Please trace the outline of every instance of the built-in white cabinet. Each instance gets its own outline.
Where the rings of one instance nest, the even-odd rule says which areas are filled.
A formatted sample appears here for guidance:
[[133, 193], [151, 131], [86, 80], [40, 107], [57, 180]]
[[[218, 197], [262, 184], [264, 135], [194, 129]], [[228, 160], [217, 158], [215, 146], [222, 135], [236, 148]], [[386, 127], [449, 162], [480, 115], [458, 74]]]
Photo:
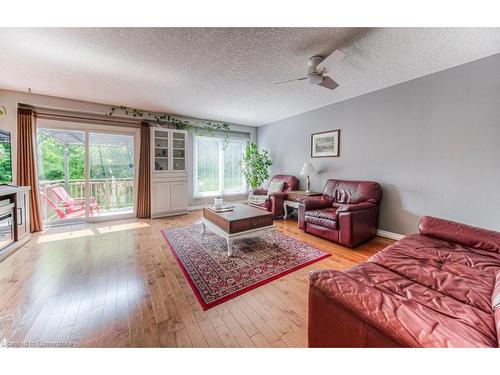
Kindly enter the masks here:
[[188, 205], [187, 182], [186, 180], [180, 180], [171, 182], [171, 210], [187, 210]]
[[173, 129], [157, 128], [151, 128], [151, 167], [152, 171], [151, 186], [151, 218], [187, 213], [188, 205], [187, 164], [186, 158], [187, 150], [187, 131]]

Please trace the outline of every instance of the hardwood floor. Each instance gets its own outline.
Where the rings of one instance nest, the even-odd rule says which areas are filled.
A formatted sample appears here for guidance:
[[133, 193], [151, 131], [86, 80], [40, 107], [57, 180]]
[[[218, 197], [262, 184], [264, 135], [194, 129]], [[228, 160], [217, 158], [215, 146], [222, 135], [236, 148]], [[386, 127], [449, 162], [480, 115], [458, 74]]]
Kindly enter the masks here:
[[199, 220], [201, 215], [199, 211], [186, 215], [163, 219], [118, 221], [69, 227], [52, 228], [34, 236], [31, 242], [0, 264], [0, 344], [21, 345], [107, 347], [307, 347], [307, 309], [308, 271], [318, 268], [344, 269], [362, 261], [394, 241], [378, 238], [352, 250], [304, 233], [298, 229], [296, 220], [279, 220], [275, 222], [279, 230], [323, 250], [330, 252], [332, 256], [251, 291], [206, 311], [202, 310], [175, 260], [168, 250], [160, 233], [161, 228], [188, 225]]

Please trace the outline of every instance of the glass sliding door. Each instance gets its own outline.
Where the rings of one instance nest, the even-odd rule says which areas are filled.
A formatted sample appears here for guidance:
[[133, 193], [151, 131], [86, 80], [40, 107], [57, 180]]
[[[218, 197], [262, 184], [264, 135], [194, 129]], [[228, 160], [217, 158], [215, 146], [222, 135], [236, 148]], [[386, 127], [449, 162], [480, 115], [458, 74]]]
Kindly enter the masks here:
[[134, 212], [134, 137], [130, 135], [126, 135], [105, 133], [97, 133], [89, 132], [89, 215], [95, 217], [116, 215], [119, 214], [130, 214]]
[[134, 162], [135, 158], [134, 135], [109, 132], [100, 132], [87, 130], [51, 129], [41, 127], [37, 128], [38, 168], [41, 208], [43, 221], [48, 224], [57, 222], [82, 221], [133, 214], [135, 210], [135, 177]]
[[85, 204], [86, 189], [85, 178], [85, 159], [86, 155], [85, 138], [85, 132], [81, 131], [49, 129], [39, 128], [37, 132], [38, 160], [38, 171], [42, 221], [48, 223], [63, 220], [70, 220], [86, 219]]

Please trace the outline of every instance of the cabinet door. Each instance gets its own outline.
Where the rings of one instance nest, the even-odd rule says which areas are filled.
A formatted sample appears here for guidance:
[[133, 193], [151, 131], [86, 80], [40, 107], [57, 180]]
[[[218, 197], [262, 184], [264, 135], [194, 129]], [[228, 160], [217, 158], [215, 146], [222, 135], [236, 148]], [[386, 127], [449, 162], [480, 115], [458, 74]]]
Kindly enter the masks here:
[[152, 142], [151, 148], [152, 158], [152, 169], [154, 173], [168, 172], [170, 169], [169, 159], [170, 149], [170, 131], [167, 129], [153, 129], [151, 142]]
[[158, 213], [167, 212], [171, 210], [171, 182], [154, 182], [152, 185], [152, 193], [153, 207], [152, 212], [153, 214]]
[[171, 204], [172, 210], [187, 210], [188, 206], [187, 185], [187, 181], [181, 181], [177, 182], [171, 182]]
[[16, 194], [17, 198], [16, 199], [16, 212], [17, 218], [16, 216], [17, 226], [17, 240], [20, 240], [30, 232], [29, 221], [29, 195], [28, 197], [29, 192], [23, 191]]
[[187, 133], [183, 131], [176, 131], [174, 130], [171, 132], [172, 136], [172, 171], [182, 171], [186, 170], [186, 149]]

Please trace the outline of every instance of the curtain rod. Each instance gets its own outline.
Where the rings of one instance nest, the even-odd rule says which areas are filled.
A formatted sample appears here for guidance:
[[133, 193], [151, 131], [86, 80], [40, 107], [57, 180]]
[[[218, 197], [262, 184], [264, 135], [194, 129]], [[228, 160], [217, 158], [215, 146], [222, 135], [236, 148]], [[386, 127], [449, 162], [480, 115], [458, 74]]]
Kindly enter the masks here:
[[140, 122], [136, 122], [121, 120], [114, 120], [102, 117], [98, 118], [99, 117], [90, 117], [71, 115], [67, 115], [51, 113], [47, 113], [39, 111], [34, 108], [36, 115], [40, 115], [50, 117], [56, 117], [68, 119], [79, 120], [86, 120], [96, 122], [101, 122], [113, 124], [121, 124], [132, 125], [137, 127], [140, 126]]
[[141, 122], [148, 121], [141, 119], [129, 120], [118, 117], [112, 119], [108, 116], [97, 113], [81, 113], [69, 110], [46, 107], [41, 107], [23, 103], [18, 103], [18, 108], [31, 109], [35, 114], [48, 117], [72, 120], [99, 122], [106, 124], [112, 124], [131, 125], [135, 127], [140, 127]]

